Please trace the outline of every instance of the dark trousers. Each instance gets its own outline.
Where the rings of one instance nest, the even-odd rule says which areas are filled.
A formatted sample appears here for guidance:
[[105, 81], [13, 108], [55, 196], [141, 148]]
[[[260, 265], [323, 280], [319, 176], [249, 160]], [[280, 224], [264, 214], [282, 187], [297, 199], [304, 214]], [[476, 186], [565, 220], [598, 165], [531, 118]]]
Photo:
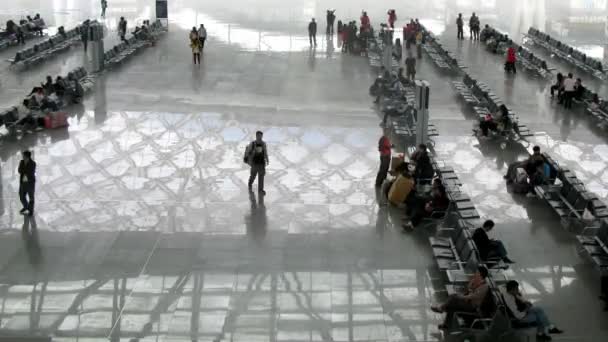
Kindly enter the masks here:
[[467, 300], [458, 295], [451, 295], [448, 300], [444, 305], [444, 311], [446, 312], [446, 316], [444, 322], [444, 324], [448, 326], [452, 323], [454, 316], [454, 312], [461, 312], [474, 313], [478, 309]]
[[18, 44], [22, 44], [25, 45], [25, 37], [23, 33], [18, 33], [17, 36]]
[[424, 202], [420, 202], [416, 203], [411, 213], [410, 218], [411, 224], [415, 227], [419, 225], [424, 219], [431, 216], [431, 212], [426, 211], [426, 201], [422, 201]]
[[562, 94], [562, 91], [560, 86], [556, 85], [552, 85], [550, 89], [550, 93], [553, 98], [555, 91], [559, 92], [558, 93], [558, 98], [561, 98]]
[[316, 33], [309, 33], [309, 37], [310, 45], [313, 45], [313, 42], [315, 46], [317, 45], [316, 38]]
[[565, 91], [563, 95], [564, 103], [564, 107], [567, 108], [572, 108], [572, 102], [574, 95], [575, 92], [571, 91]]
[[199, 64], [200, 66], [200, 53], [193, 53], [193, 63], [195, 64]]
[[486, 257], [490, 258], [499, 257], [497, 258], [503, 259], [507, 256], [507, 252], [502, 241], [498, 240], [491, 240], [490, 242], [488, 256]]
[[497, 131], [497, 123], [493, 121], [485, 121], [485, 120], [480, 122], [480, 129], [482, 130], [482, 134], [487, 137], [489, 130], [496, 131]]
[[514, 62], [506, 62], [505, 65], [505, 71], [509, 72], [512, 71], [513, 71], [514, 75], [516, 72], [516, 66]]
[[463, 28], [462, 26], [458, 26], [457, 31], [457, 39], [464, 39], [464, 33]]
[[199, 38], [201, 46], [201, 50], [204, 49], [205, 41], [206, 41], [206, 37], [201, 37], [203, 38]]
[[334, 27], [333, 22], [331, 22], [327, 24], [327, 25], [326, 33], [328, 34], [332, 34], [333, 36], [334, 31]]
[[390, 155], [386, 155], [384, 156], [380, 156], [380, 167], [376, 178], [375, 185], [377, 186], [381, 186], [384, 181], [387, 177], [390, 165], [390, 161], [391, 157]]
[[19, 195], [23, 208], [29, 210], [32, 214], [34, 209], [35, 195], [35, 182], [21, 182], [19, 189]]
[[250, 175], [248, 183], [248, 187], [251, 188], [257, 176], [258, 180], [258, 191], [263, 191], [264, 189], [265, 164], [254, 164], [252, 165], [251, 166]]

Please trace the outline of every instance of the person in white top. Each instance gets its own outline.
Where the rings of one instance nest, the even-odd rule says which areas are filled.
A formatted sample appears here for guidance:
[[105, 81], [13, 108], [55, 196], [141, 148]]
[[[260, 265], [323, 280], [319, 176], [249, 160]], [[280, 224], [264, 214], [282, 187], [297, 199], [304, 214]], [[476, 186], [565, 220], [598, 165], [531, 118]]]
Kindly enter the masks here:
[[576, 88], [576, 81], [573, 77], [573, 73], [569, 73], [567, 78], [565, 78], [563, 82], [564, 92], [564, 107], [567, 108], [571, 108], [572, 106], [572, 100], [574, 96]]
[[537, 341], [549, 341], [553, 338], [548, 334], [560, 334], [564, 332], [551, 324], [547, 316], [542, 308], [535, 306], [521, 295], [518, 282], [512, 280], [507, 282], [506, 286], [501, 288], [502, 297], [513, 318], [522, 323], [527, 324], [535, 324], [537, 328]]
[[205, 42], [207, 37], [207, 33], [206, 29], [203, 24], [201, 24], [198, 30], [198, 33], [201, 46], [201, 52], [204, 48]]

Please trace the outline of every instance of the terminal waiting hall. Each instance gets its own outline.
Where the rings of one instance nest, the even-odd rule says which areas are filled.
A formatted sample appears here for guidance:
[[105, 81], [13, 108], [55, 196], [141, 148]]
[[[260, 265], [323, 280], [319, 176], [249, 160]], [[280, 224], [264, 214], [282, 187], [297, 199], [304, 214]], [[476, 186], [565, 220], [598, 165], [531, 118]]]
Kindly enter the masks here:
[[0, 342], [254, 342], [559, 341], [598, 342], [608, 340], [608, 2], [604, 0], [376, 0], [223, 0], [13, 0], [0, 3]]

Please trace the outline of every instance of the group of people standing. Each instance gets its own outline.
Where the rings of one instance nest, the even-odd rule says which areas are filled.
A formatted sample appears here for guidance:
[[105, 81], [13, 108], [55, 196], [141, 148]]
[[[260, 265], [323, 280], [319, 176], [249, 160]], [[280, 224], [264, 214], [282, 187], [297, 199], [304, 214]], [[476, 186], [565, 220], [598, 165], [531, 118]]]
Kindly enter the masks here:
[[190, 42], [190, 46], [192, 50], [193, 58], [193, 63], [200, 65], [201, 55], [202, 51], [203, 51], [207, 36], [207, 32], [204, 24], [201, 24], [199, 28], [193, 27], [189, 35]]
[[[474, 11], [469, 19], [470, 39], [473, 40], [480, 40], [480, 21], [478, 16], [477, 16]], [[464, 19], [461, 12], [456, 19], [457, 31], [457, 39], [464, 40]]]
[[[563, 73], [558, 73], [556, 76], [556, 83], [550, 87], [550, 92], [552, 99], [555, 95], [556, 90], [559, 102], [559, 104], [563, 104], [565, 108], [569, 109], [572, 108], [573, 99], [578, 99], [582, 98], [584, 94], [586, 89], [583, 84], [580, 78], [575, 79], [572, 73], [568, 73], [568, 75], [564, 77]], [[598, 103], [600, 98], [595, 98], [591, 101], [594, 103]]]

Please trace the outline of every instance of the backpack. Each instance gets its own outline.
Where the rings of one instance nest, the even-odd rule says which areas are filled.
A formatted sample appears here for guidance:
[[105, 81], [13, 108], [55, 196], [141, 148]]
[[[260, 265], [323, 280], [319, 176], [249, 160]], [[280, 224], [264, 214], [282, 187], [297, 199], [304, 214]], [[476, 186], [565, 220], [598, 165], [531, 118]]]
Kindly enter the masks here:
[[243, 158], [243, 162], [247, 164], [249, 164], [249, 162], [250, 156], [253, 150], [252, 146], [253, 144], [253, 142], [249, 143], [251, 144], [248, 144], [245, 150]]

